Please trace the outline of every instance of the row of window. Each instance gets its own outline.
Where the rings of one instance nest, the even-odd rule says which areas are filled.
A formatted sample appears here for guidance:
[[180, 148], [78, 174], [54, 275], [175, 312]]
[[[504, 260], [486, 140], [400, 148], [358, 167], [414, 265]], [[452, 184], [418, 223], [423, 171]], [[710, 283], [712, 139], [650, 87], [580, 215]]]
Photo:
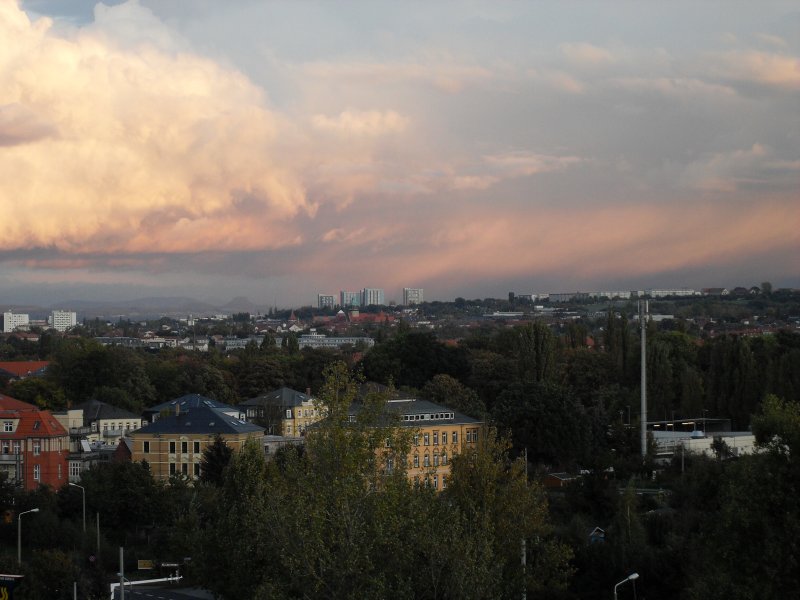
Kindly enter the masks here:
[[412, 414], [403, 415], [402, 420], [405, 421], [432, 420], [454, 419], [454, 413], [448, 412], [442, 412], [440, 413]]
[[[41, 465], [35, 464], [33, 467], [33, 481], [41, 481]], [[59, 462], [57, 465], [57, 476], [59, 480], [62, 479], [62, 466]]]
[[[414, 478], [415, 485], [419, 486], [422, 483], [426, 488], [431, 486], [435, 489], [439, 489], [439, 478], [438, 474], [434, 474], [431, 476], [425, 476], [421, 483], [419, 476]], [[447, 486], [447, 475], [441, 475], [441, 489], [445, 489]]]
[[[2, 454], [20, 454], [21, 450], [21, 443], [18, 439], [11, 442], [8, 440], [2, 440]], [[32, 452], [34, 456], [39, 456], [41, 453], [41, 440], [35, 438], [32, 442]]]
[[[180, 466], [180, 474], [187, 476], [189, 475], [188, 463], [181, 463]], [[170, 476], [174, 476], [178, 473], [178, 469], [176, 463], [170, 463], [169, 468], [169, 472]], [[200, 476], [200, 463], [194, 463], [193, 468], [192, 475], [196, 478]]]
[[[182, 454], [189, 454], [189, 441], [180, 441], [180, 450]], [[195, 440], [192, 444], [193, 454], [201, 454], [201, 442]], [[169, 454], [175, 454], [177, 449], [177, 442], [173, 441], [169, 441]], [[143, 441], [143, 453], [151, 453], [151, 441]]]
[[[442, 452], [442, 454], [434, 453], [433, 456], [433, 466], [438, 467], [439, 465], [446, 466], [448, 463], [448, 457], [446, 452]], [[431, 467], [431, 456], [426, 452], [423, 457], [423, 461], [422, 463], [423, 467]], [[420, 455], [415, 453], [412, 459], [413, 468], [420, 468]]]
[[[431, 433], [424, 433], [422, 436], [424, 446], [431, 446]], [[434, 431], [432, 435], [433, 445], [438, 447], [440, 438], [438, 431]], [[448, 432], [444, 430], [441, 434], [441, 444], [444, 445], [448, 444]], [[452, 434], [452, 444], [458, 444], [458, 432], [454, 431]], [[420, 435], [418, 434], [414, 436], [413, 442], [415, 446], [420, 446]]]

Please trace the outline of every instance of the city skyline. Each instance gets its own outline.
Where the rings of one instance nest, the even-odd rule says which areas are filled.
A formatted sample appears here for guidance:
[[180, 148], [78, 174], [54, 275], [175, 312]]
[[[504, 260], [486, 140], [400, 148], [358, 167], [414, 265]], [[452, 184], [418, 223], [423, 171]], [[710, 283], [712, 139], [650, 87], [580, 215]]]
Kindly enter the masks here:
[[0, 31], [7, 42], [0, 54], [0, 283], [5, 304], [186, 295], [215, 302], [237, 296], [282, 306], [310, 304], [317, 293], [359, 288], [372, 281], [394, 294], [409, 284], [424, 288], [426, 301], [519, 292], [755, 285], [768, 280], [776, 287], [800, 287], [800, 164], [797, 95], [800, 88], [800, 12], [792, 2], [745, 3], [445, 3], [408, 8], [394, 3], [115, 2], [0, 1]]

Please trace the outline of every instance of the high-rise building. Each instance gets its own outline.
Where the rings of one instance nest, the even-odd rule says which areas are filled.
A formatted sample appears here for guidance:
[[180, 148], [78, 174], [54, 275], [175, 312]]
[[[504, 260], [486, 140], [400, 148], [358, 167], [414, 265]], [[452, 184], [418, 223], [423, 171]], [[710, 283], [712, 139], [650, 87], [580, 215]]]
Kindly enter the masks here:
[[58, 331], [66, 331], [77, 325], [77, 316], [75, 312], [59, 310], [54, 310], [51, 314], [49, 325]]
[[408, 306], [412, 305], [421, 304], [424, 300], [424, 290], [421, 288], [403, 288], [403, 305]]
[[5, 333], [11, 332], [18, 328], [26, 328], [29, 324], [29, 314], [15, 314], [10, 310], [3, 313], [3, 327], [2, 331]]
[[322, 294], [318, 294], [318, 308], [323, 309], [333, 309], [335, 305], [335, 297], [332, 295]]
[[344, 308], [351, 307], [357, 307], [361, 305], [362, 296], [361, 292], [354, 292], [340, 291], [340, 306]]
[[384, 290], [376, 288], [364, 288], [362, 291], [362, 306], [377, 305], [385, 305], [384, 296]]

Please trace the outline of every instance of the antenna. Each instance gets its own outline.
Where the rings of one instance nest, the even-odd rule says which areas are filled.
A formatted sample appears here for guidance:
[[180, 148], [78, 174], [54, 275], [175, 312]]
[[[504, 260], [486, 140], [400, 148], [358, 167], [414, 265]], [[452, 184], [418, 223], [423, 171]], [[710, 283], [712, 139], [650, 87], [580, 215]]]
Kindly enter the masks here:
[[646, 331], [649, 308], [649, 301], [641, 299], [638, 303], [641, 332], [641, 416], [640, 420], [641, 434], [641, 454], [644, 462], [647, 450], [647, 398], [646, 355]]

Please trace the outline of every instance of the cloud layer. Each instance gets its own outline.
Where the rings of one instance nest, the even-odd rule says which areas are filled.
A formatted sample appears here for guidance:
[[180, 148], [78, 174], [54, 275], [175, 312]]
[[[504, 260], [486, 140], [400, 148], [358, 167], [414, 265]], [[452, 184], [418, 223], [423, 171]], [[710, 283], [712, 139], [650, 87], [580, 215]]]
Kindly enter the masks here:
[[[751, 283], [765, 276], [800, 285], [798, 224], [800, 220], [797, 94], [800, 89], [800, 60], [790, 38], [743, 13], [736, 30], [685, 44], [667, 22], [659, 28], [660, 45], [626, 37], [611, 28], [600, 38], [566, 27], [544, 33], [539, 43], [529, 37], [541, 7], [508, 5], [491, 14], [487, 7], [469, 7], [446, 35], [421, 16], [398, 14], [396, 5], [343, 4], [341, 17], [327, 5], [170, 4], [131, 1], [71, 18], [40, 16], [10, 0], [0, 0], [0, 219], [0, 285], [60, 278], [114, 284], [124, 280], [165, 287], [164, 274], [178, 287], [194, 279], [227, 295], [232, 285], [255, 296], [281, 286], [288, 303], [310, 302], [314, 291], [373, 286], [391, 289], [419, 285], [444, 298], [505, 284], [529, 291], [540, 281], [601, 285], [605, 281], [635, 281], [660, 273], [673, 280], [709, 267], [734, 272], [736, 263], [751, 265], [735, 283]], [[299, 42], [280, 29], [301, 32]], [[40, 1], [37, 14], [53, 7]]]

